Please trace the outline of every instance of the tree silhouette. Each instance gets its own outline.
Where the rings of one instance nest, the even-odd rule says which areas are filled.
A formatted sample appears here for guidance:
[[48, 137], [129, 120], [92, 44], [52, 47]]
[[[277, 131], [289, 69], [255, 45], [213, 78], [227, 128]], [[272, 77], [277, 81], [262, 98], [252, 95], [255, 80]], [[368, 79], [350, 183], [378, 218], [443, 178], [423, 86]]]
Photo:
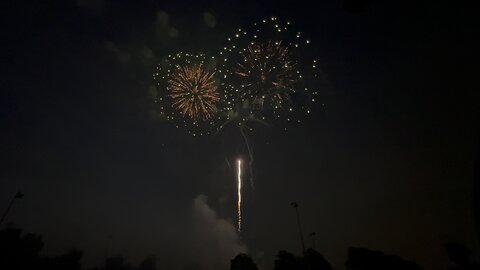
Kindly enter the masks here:
[[393, 270], [420, 270], [421, 268], [416, 263], [404, 260], [397, 256], [384, 254], [384, 253], [363, 248], [358, 248], [350, 247], [348, 251], [348, 258], [345, 264], [347, 270], [382, 270], [386, 269]]
[[38, 264], [39, 259], [38, 255], [43, 246], [43, 242], [40, 235], [28, 234], [22, 235], [22, 230], [10, 227], [0, 231], [0, 269], [7, 269], [11, 270], [20, 269], [34, 269]]
[[451, 262], [452, 262], [456, 265], [455, 266], [449, 269], [456, 270], [476, 270], [480, 269], [480, 266], [476, 263], [471, 261], [470, 257], [471, 253], [469, 249], [463, 245], [458, 243], [448, 243], [444, 245], [444, 246], [447, 252], [447, 254]]
[[305, 269], [310, 270], [332, 270], [332, 269], [331, 265], [327, 262], [321, 254], [315, 250], [310, 248], [306, 252], [303, 259], [303, 262]]
[[231, 260], [230, 269], [231, 270], [258, 270], [258, 268], [251, 258], [251, 257], [246, 254], [242, 253], [239, 253], [235, 258]]
[[274, 270], [295, 270], [299, 269], [299, 265], [297, 260], [293, 254], [283, 250], [282, 250], [278, 252], [277, 257], [274, 262]]
[[138, 270], [155, 270], [156, 268], [156, 257], [153, 255], [149, 255], [151, 256], [147, 256], [140, 264], [138, 268]]
[[332, 270], [331, 266], [323, 257], [320, 253], [315, 250], [310, 248], [305, 252], [304, 257], [297, 257], [293, 255], [293, 254], [283, 250], [278, 252], [277, 257], [274, 263], [274, 270]]
[[65, 254], [54, 257], [45, 257], [40, 259], [39, 268], [47, 270], [78, 270], [82, 269], [81, 266], [80, 260], [83, 255], [81, 251], [74, 249]]
[[129, 264], [128, 264], [123, 256], [119, 255], [118, 255], [106, 259], [105, 266], [104, 270], [133, 270], [133, 267]]
[[[40, 235], [29, 233], [24, 234], [21, 229], [8, 227], [0, 231], [0, 270], [21, 270], [25, 269], [48, 270], [82, 270], [81, 260], [82, 252], [74, 249], [61, 255], [55, 256], [39, 256], [44, 244]], [[415, 262], [405, 260], [397, 256], [385, 254], [379, 251], [375, 251], [364, 248], [349, 247], [348, 252], [348, 257], [345, 263], [346, 270], [422, 270]], [[320, 253], [313, 249], [307, 249], [302, 258], [283, 250], [279, 251], [274, 262], [274, 270], [333, 270], [328, 262]], [[449, 270], [480, 270], [480, 265], [471, 260], [471, 251], [462, 244], [454, 243], [448, 243], [444, 245], [449, 259], [453, 265]], [[90, 270], [156, 270], [156, 257], [152, 255], [146, 257], [138, 266], [134, 267], [126, 261], [124, 257], [119, 255], [106, 259], [102, 267], [91, 268]], [[241, 252], [231, 260], [230, 270], [258, 270], [257, 266], [250, 256]], [[198, 265], [192, 264], [184, 269], [199, 269]]]

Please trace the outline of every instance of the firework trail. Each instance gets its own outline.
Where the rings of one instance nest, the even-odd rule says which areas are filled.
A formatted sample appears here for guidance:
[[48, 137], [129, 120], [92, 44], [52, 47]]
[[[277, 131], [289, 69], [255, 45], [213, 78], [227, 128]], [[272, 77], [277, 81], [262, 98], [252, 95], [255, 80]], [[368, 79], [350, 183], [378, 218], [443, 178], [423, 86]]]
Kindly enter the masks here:
[[254, 185], [253, 176], [253, 165], [254, 157], [252, 149], [248, 140], [248, 138], [244, 131], [244, 126], [240, 126], [240, 132], [245, 142], [249, 156], [249, 167], [251, 189], [255, 189]]
[[241, 209], [242, 197], [241, 193], [242, 185], [242, 161], [243, 160], [239, 159], [237, 161], [237, 193], [238, 199], [237, 203], [238, 221], [238, 231], [241, 232]]

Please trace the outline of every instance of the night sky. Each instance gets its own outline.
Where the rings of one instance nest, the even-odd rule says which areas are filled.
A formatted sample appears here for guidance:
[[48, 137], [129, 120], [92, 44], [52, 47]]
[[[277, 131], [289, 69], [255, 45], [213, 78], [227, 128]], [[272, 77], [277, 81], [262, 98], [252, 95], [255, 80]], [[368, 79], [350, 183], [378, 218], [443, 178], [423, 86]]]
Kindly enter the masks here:
[[[1, 2], [0, 121], [0, 207], [2, 211], [18, 190], [26, 195], [15, 203], [5, 222], [43, 236], [46, 254], [59, 254], [75, 246], [84, 251], [83, 263], [87, 266], [100, 265], [106, 257], [121, 254], [134, 264], [152, 253], [157, 256], [159, 269], [227, 269], [230, 259], [241, 251], [249, 253], [262, 269], [271, 269], [275, 255], [281, 248], [300, 255], [301, 249], [292, 201], [298, 202], [307, 246], [312, 246], [307, 234], [316, 231], [316, 247], [336, 269], [343, 269], [348, 246], [364, 247], [414, 260], [426, 269], [438, 269], [448, 265], [443, 243], [451, 241], [460, 242], [471, 248], [475, 259], [480, 259], [480, 247], [475, 214], [474, 178], [475, 162], [479, 152], [478, 60], [474, 57], [480, 45], [475, 38], [478, 3], [474, 1], [365, 1], [365, 5], [350, 3], [355, 1], [257, 1], [112, 1], [108, 0], [10, 1]], [[311, 38], [325, 79], [321, 90], [321, 101], [310, 117], [301, 124], [284, 131], [283, 126], [273, 125], [255, 132], [254, 190], [245, 183], [242, 233], [236, 232], [236, 174], [226, 161], [235, 159], [237, 153], [224, 145], [234, 141], [212, 136], [194, 138], [158, 117], [153, 100], [155, 65], [166, 55], [180, 51], [213, 54], [222, 49], [225, 38], [235, 29], [271, 16], [288, 19]]]

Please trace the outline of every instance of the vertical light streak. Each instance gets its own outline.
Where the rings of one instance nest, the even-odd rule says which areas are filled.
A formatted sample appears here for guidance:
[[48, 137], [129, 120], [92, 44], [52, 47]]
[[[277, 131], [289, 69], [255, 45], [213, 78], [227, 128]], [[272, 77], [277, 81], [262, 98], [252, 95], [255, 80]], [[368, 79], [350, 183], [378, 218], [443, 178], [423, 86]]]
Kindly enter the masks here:
[[237, 203], [238, 221], [238, 230], [240, 233], [241, 229], [241, 207], [242, 197], [241, 193], [242, 183], [242, 161], [243, 160], [239, 159], [237, 161], [237, 193], [238, 199]]

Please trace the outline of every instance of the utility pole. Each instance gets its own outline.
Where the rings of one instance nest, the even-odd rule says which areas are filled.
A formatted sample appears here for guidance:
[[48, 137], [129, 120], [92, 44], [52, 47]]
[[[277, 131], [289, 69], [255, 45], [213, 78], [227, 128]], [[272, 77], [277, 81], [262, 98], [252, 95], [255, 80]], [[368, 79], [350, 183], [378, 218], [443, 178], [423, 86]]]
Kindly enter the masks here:
[[12, 206], [16, 199], [19, 199], [23, 197], [24, 195], [23, 193], [19, 192], [18, 191], [14, 197], [13, 197], [4, 213], [3, 214], [0, 220], [0, 226], [4, 220], [9, 212]]
[[292, 201], [291, 206], [295, 208], [296, 215], [297, 221], [300, 237], [302, 249], [302, 253], [304, 256], [305, 252], [305, 247], [302, 230], [299, 213], [298, 209], [299, 205], [295, 202], [293, 202]]

